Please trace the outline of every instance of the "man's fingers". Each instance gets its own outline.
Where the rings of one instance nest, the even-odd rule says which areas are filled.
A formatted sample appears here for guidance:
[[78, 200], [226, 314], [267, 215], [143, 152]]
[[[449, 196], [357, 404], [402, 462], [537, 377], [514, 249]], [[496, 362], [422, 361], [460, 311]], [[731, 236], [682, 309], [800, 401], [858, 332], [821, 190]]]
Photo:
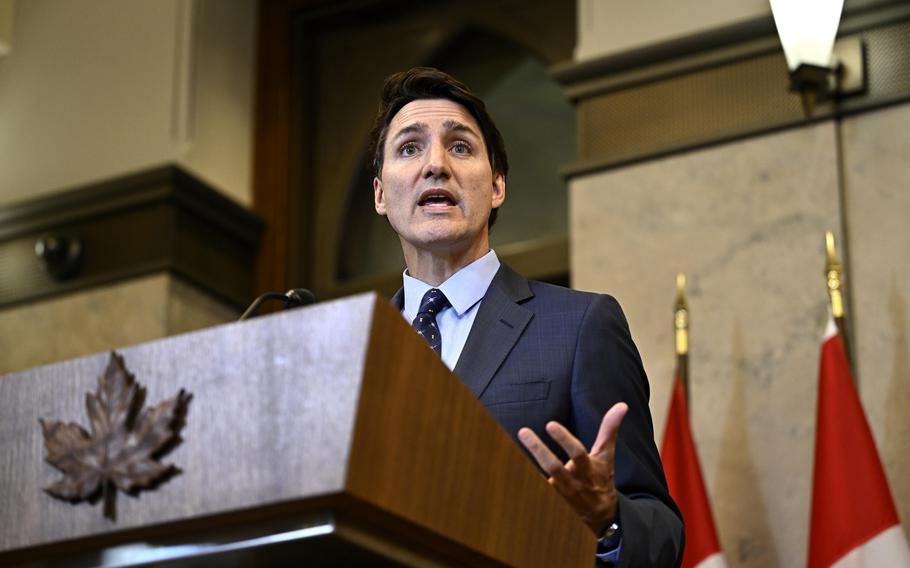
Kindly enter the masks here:
[[521, 428], [518, 433], [519, 439], [522, 443], [531, 453], [534, 458], [547, 475], [552, 478], [557, 486], [571, 483], [571, 476], [562, 463], [550, 450], [530, 428]]
[[[616, 491], [613, 478], [613, 466], [612, 455], [599, 456], [593, 453], [588, 455], [583, 444], [558, 422], [552, 421], [546, 425], [546, 431], [570, 457], [571, 461], [564, 466], [556, 456], [530, 428], [521, 428], [518, 433], [518, 438], [549, 477], [549, 482], [595, 532], [602, 532], [606, 522], [616, 515]], [[624, 403], [613, 406], [603, 419], [595, 447], [612, 449], [611, 443], [615, 446], [616, 432], [628, 408]]]
[[561, 424], [552, 420], [546, 426], [547, 433], [559, 444], [569, 457], [575, 464], [577, 471], [583, 475], [590, 471], [590, 459], [587, 450], [581, 442], [576, 438]]
[[601, 423], [599, 431], [591, 450], [591, 454], [596, 455], [602, 453], [606, 448], [614, 449], [620, 425], [628, 410], [628, 404], [621, 402], [613, 405], [605, 415]]
[[518, 436], [523, 445], [528, 449], [542, 469], [549, 475], [552, 475], [552, 471], [563, 466], [562, 462], [554, 455], [531, 429], [527, 428], [523, 428], [518, 431]]

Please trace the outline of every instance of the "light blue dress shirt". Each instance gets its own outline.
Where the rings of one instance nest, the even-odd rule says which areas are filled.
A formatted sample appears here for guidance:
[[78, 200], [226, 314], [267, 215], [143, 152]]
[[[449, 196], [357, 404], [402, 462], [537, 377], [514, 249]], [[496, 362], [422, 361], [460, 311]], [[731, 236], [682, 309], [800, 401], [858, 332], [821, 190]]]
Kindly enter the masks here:
[[[487, 254], [461, 269], [436, 288], [443, 292], [451, 305], [437, 314], [437, 323], [441, 336], [441, 358], [450, 370], [454, 369], [462, 351], [482, 300], [500, 266], [500, 262], [494, 251], [490, 250]], [[414, 321], [424, 294], [433, 287], [409, 275], [406, 270], [403, 275], [404, 307], [402, 314], [409, 324]]]

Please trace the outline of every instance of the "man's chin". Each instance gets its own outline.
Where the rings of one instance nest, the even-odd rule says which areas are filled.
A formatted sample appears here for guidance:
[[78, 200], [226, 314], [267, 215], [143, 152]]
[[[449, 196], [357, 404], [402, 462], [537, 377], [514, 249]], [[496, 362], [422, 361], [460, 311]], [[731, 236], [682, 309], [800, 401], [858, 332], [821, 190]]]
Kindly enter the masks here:
[[425, 247], [432, 247], [452, 245], [462, 241], [466, 240], [467, 232], [465, 228], [460, 224], [442, 221], [427, 223], [423, 223], [414, 227], [407, 239], [410, 242], [416, 246]]
[[419, 250], [446, 255], [456, 254], [470, 248], [474, 242], [479, 240], [479, 237], [472, 238], [462, 232], [435, 232], [427, 234], [416, 235], [411, 238], [407, 239], [407, 243], [412, 247]]

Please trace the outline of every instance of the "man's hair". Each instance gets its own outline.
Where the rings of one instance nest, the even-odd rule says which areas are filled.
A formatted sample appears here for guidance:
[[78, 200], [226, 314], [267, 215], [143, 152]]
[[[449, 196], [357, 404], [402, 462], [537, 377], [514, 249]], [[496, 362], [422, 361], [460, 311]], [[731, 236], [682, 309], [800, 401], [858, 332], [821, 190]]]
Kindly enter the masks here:
[[[427, 99], [448, 99], [463, 106], [473, 117], [479, 125], [487, 150], [488, 157], [494, 176], [500, 174], [505, 178], [508, 172], [508, 161], [503, 138], [495, 123], [486, 110], [484, 102], [474, 94], [462, 83], [445, 73], [434, 68], [424, 67], [416, 67], [406, 71], [397, 73], [387, 77], [382, 89], [379, 110], [369, 137], [368, 153], [372, 174], [381, 179], [384, 156], [384, 148], [390, 122], [403, 107], [414, 100]], [[492, 226], [497, 216], [497, 209], [492, 209], [487, 226]]]

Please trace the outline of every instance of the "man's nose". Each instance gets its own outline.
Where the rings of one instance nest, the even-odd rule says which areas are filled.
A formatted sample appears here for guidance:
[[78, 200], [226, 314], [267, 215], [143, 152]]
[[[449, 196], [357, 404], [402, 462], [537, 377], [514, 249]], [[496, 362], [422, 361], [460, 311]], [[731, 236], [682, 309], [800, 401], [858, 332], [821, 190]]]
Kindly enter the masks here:
[[426, 155], [426, 160], [424, 166], [424, 177], [449, 177], [450, 171], [448, 161], [448, 155], [445, 146], [440, 141], [431, 145]]

